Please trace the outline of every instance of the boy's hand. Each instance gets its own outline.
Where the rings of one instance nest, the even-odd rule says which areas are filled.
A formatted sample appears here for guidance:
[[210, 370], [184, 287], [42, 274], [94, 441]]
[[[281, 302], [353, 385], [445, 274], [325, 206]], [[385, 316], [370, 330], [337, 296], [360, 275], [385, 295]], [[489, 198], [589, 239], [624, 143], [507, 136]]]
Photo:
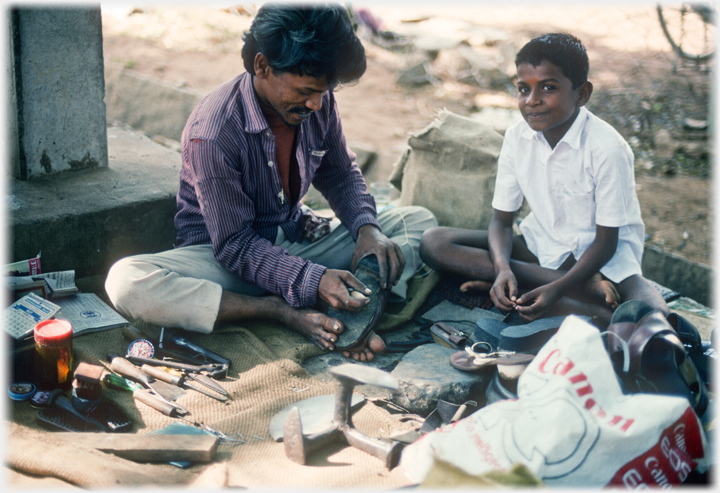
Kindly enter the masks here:
[[504, 311], [511, 311], [516, 309], [517, 297], [518, 292], [517, 285], [517, 281], [515, 275], [509, 270], [503, 271], [498, 274], [490, 290], [490, 297], [497, 308]]
[[542, 318], [548, 315], [548, 310], [561, 298], [561, 293], [550, 284], [536, 288], [522, 295], [517, 301], [516, 308], [522, 320], [529, 322]]

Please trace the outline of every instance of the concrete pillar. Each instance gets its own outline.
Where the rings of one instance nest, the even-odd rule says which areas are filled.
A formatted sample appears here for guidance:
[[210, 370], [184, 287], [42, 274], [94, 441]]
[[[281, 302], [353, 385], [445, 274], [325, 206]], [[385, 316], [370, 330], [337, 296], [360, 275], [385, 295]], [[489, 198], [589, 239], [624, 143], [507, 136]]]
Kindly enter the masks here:
[[10, 93], [9, 112], [15, 111], [15, 118], [11, 115], [9, 129], [17, 152], [12, 173], [15, 178], [26, 180], [69, 170], [103, 167], [108, 166], [106, 115], [104, 100], [104, 76], [100, 6], [21, 6], [10, 9], [11, 62], [10, 73], [14, 86]]

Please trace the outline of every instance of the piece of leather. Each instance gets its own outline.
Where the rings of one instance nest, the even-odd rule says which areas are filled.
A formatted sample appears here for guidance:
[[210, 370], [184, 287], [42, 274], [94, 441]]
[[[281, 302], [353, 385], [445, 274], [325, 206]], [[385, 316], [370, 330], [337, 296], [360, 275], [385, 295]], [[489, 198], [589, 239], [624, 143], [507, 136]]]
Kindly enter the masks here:
[[473, 401], [468, 401], [462, 404], [456, 404], [441, 400], [438, 400], [436, 407], [427, 417], [418, 431], [421, 433], [428, 433], [438, 428], [443, 425], [455, 422], [471, 414], [477, 410], [477, 402]]
[[[467, 335], [464, 333], [444, 322], [437, 322], [431, 326], [430, 330], [437, 342], [450, 348], [458, 349], [465, 346], [467, 339]], [[444, 344], [436, 339], [440, 339]]]

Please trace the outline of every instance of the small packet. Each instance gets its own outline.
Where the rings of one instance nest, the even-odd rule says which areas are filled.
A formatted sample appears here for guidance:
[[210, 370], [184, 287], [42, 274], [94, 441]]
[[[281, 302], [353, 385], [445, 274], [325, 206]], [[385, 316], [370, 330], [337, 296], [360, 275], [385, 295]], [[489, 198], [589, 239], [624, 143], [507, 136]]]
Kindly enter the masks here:
[[311, 242], [314, 242], [326, 236], [330, 233], [330, 219], [319, 216], [310, 209], [303, 209], [303, 219], [304, 225], [303, 236]]

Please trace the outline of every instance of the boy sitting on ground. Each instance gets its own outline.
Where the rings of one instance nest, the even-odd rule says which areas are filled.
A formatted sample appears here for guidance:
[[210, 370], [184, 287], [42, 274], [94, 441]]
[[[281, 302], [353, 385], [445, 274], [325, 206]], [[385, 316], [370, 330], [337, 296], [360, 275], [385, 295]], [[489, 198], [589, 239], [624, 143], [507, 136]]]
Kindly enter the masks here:
[[[506, 131], [499, 159], [493, 202], [493, 214], [488, 231], [441, 227], [425, 231], [421, 244], [421, 257], [431, 268], [469, 278], [460, 290], [488, 289], [495, 306], [504, 311], [516, 310], [523, 321], [530, 321], [552, 315], [581, 314], [593, 317], [600, 328], [606, 326], [619, 302], [642, 299], [668, 316], [669, 310], [661, 294], [641, 273], [644, 229], [635, 187], [633, 154], [628, 144], [617, 131], [584, 107], [592, 95], [593, 85], [588, 79], [589, 63], [585, 48], [576, 37], [563, 33], [543, 34], [529, 42], [516, 55], [518, 106], [523, 118]], [[523, 203], [525, 197], [531, 210], [519, 226], [521, 235], [513, 235], [514, 216]]]

